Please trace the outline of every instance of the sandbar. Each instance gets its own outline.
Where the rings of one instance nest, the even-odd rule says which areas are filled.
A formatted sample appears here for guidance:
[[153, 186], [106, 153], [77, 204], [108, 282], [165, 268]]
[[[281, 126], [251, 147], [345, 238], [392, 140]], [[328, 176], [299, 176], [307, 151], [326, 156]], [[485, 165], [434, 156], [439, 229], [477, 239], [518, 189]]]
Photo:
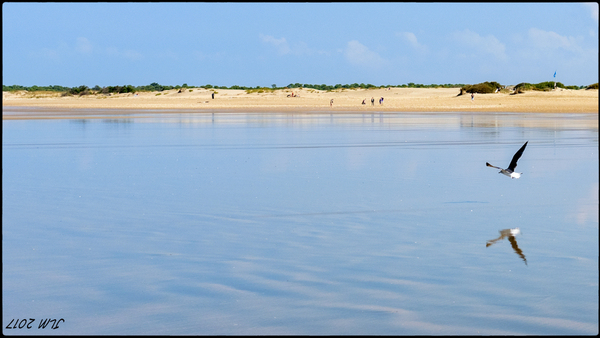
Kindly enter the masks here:
[[63, 115], [69, 110], [78, 110], [77, 114], [86, 114], [80, 110], [144, 110], [149, 113], [153, 111], [208, 112], [246, 112], [251, 111], [283, 113], [287, 112], [344, 113], [391, 112], [488, 112], [541, 113], [591, 113], [598, 114], [599, 101], [598, 90], [581, 90], [557, 89], [550, 91], [531, 91], [515, 94], [506, 91], [490, 94], [475, 94], [472, 100], [470, 94], [459, 95], [459, 88], [393, 88], [323, 91], [306, 88], [282, 89], [248, 93], [244, 90], [191, 88], [180, 90], [175, 89], [161, 92], [144, 92], [121, 94], [99, 94], [79, 96], [63, 96], [59, 93], [21, 92], [3, 92], [3, 119], [37, 118], [25, 109], [18, 113], [4, 114], [7, 107], [34, 108], [39, 112], [41, 108], [45, 113], [39, 118], [51, 118], [54, 111]]

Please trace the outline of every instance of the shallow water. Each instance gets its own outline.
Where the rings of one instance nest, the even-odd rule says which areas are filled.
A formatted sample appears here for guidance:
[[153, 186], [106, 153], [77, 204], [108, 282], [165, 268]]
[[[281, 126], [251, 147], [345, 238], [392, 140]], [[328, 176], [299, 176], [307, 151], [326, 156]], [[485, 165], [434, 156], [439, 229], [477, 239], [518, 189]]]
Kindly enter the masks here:
[[[373, 334], [394, 335], [435, 334], [598, 334], [598, 129], [588, 126], [594, 115], [496, 114], [258, 114], [163, 114], [146, 117], [112, 118], [99, 112], [91, 119], [3, 120], [2, 187], [3, 334]], [[524, 175], [515, 181], [484, 165], [486, 161], [504, 168], [525, 140], [529, 142], [516, 170]], [[486, 246], [502, 229], [521, 228], [512, 245], [506, 237]], [[7, 329], [12, 319], [34, 318], [33, 329]], [[57, 329], [38, 329], [39, 321], [47, 318], [64, 319]]]

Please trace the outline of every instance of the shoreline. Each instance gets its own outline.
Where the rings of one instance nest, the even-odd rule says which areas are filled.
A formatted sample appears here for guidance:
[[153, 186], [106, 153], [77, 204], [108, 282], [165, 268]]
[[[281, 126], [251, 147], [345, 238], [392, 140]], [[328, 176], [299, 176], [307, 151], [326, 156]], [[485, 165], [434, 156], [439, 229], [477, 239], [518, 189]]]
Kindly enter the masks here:
[[505, 127], [520, 128], [541, 128], [551, 130], [584, 130], [599, 131], [598, 114], [590, 113], [528, 113], [506, 112], [407, 112], [359, 111], [320, 111], [316, 110], [306, 111], [297, 110], [283, 111], [279, 109], [260, 110], [236, 109], [191, 110], [175, 109], [164, 110], [128, 109], [75, 109], [24, 107], [4, 107], [9, 109], [3, 115], [3, 121], [82, 120], [108, 121], [113, 122], [120, 120], [134, 120], [140, 122], [158, 122], [171, 121], [175, 117], [179, 123], [245, 123], [254, 119], [264, 122], [271, 117], [275, 117], [275, 121], [281, 121], [281, 117], [297, 119], [298, 123], [322, 123], [325, 115], [328, 120], [335, 118], [336, 123], [364, 123], [369, 121], [373, 123], [400, 123], [412, 125], [449, 125], [457, 127], [468, 127], [501, 128]]
[[[560, 89], [544, 92], [530, 91], [519, 94], [504, 92], [489, 94], [476, 94], [473, 101], [469, 94], [458, 96], [459, 88], [397, 88], [324, 91], [309, 89], [283, 89], [258, 93], [247, 93], [243, 90], [191, 88], [183, 91], [173, 90], [161, 92], [145, 92], [107, 95], [102, 94], [62, 97], [59, 93], [17, 92], [3, 92], [3, 119], [28, 118], [27, 109], [31, 108], [50, 117], [53, 111], [59, 111], [64, 115], [82, 115], [81, 109], [103, 110], [117, 112], [140, 110], [147, 114], [155, 112], [164, 113], [169, 111], [197, 113], [202, 112], [266, 112], [340, 113], [351, 114], [409, 112], [413, 113], [432, 112], [474, 113], [479, 112], [534, 113], [589, 113], [598, 114], [598, 90], [576, 90]], [[4, 110], [24, 110], [20, 113], [5, 115]], [[380, 97], [384, 98], [383, 103], [379, 102]], [[69, 112], [78, 110], [77, 114]]]

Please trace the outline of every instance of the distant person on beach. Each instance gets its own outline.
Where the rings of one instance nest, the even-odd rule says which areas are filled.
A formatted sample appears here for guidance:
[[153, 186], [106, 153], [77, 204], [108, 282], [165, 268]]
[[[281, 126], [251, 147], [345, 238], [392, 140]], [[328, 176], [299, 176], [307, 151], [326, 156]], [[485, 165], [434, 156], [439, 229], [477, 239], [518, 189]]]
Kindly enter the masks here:
[[474, 101], [474, 93], [471, 93], [471, 100]]
[[372, 96], [371, 101], [373, 107], [374, 105], [374, 99]]
[[384, 98], [382, 96], [379, 100], [379, 101], [380, 106], [383, 102]]
[[366, 100], [365, 98], [362, 102], [362, 105], [365, 105], [365, 100]]
[[211, 96], [212, 94], [212, 99], [214, 99], [214, 92], [212, 92], [212, 93]]
[[332, 107], [333, 103], [333, 99], [331, 99], [330, 102], [330, 107]]

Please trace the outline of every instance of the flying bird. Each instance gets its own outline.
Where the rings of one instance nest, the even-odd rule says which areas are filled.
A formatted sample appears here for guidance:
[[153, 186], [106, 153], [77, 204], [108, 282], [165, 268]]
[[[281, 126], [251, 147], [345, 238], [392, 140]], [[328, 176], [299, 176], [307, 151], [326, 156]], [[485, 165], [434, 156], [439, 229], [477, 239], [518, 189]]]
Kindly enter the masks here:
[[515, 154], [512, 159], [508, 167], [509, 168], [504, 169], [494, 166], [487, 162], [486, 161], [486, 166], [495, 168], [500, 170], [499, 174], [500, 173], [501, 173], [509, 177], [518, 179], [523, 174], [521, 173], [514, 172], [514, 171], [517, 166], [517, 162], [523, 153], [527, 145], [528, 141], [515, 153]]

